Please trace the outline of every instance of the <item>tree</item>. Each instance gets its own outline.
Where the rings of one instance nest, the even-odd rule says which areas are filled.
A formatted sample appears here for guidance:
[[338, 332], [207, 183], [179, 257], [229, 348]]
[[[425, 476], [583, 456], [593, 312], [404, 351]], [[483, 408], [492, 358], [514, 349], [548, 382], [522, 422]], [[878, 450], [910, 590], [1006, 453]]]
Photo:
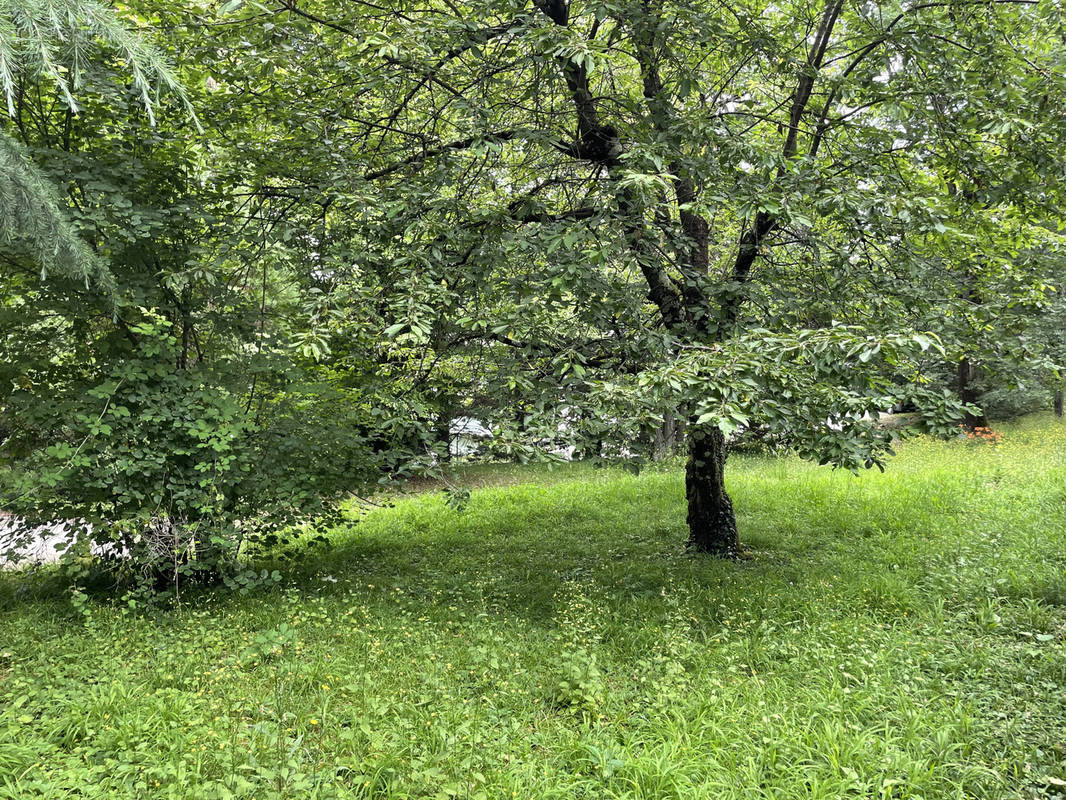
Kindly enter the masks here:
[[[1053, 9], [1028, 0], [860, 5], [831, 0], [820, 5], [606, 0], [595, 2], [488, 0], [456, 6], [398, 0], [370, 8], [294, 2], [249, 6], [229, 36], [287, 45], [287, 69], [255, 84], [238, 63], [211, 66], [225, 91], [252, 95], [309, 135], [282, 137], [262, 176], [332, 198], [329, 214], [362, 257], [361, 281], [376, 273], [391, 336], [434, 357], [479, 348], [512, 355], [509, 369], [530, 358], [550, 362], [554, 404], [605, 406], [598, 419], [620, 421], [621, 408], [679, 411], [691, 421], [686, 484], [690, 541], [696, 549], [728, 556], [738, 552], [735, 518], [724, 480], [727, 431], [758, 418], [792, 436], [811, 457], [850, 467], [875, 465], [890, 442], [859, 414], [909, 395], [942, 423], [953, 402], [908, 381], [929, 337], [885, 338], [931, 318], [931, 308], [961, 308], [966, 298], [943, 294], [941, 245], [991, 234], [990, 249], [1016, 249], [1018, 243], [967, 216], [944, 190], [943, 173], [964, 176], [998, 210], [1024, 196], [1053, 216], [1063, 177], [1052, 155], [1062, 142], [1063, 83], [1053, 42], [1059, 22]], [[298, 169], [278, 162], [295, 148], [301, 153]], [[649, 405], [633, 395], [642, 391], [660, 392]], [[837, 430], [826, 417], [854, 420]], [[850, 315], [857, 327], [831, 326]]]

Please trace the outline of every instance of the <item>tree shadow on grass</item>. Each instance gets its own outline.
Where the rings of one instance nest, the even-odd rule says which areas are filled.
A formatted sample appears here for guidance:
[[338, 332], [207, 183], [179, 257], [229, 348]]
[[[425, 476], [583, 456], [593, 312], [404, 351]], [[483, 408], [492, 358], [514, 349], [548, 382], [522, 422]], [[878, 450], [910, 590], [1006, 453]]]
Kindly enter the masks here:
[[[943, 545], [923, 527], [931, 511], [920, 503], [888, 509], [886, 499], [839, 487], [813, 494], [810, 486], [774, 483], [774, 492], [741, 485], [736, 493], [740, 526], [748, 557], [735, 563], [687, 552], [683, 490], [678, 476], [653, 474], [636, 478], [578, 481], [547, 487], [531, 485], [476, 490], [463, 512], [449, 506], [440, 494], [406, 498], [391, 508], [374, 510], [333, 533], [327, 548], [300, 549], [288, 560], [260, 559], [254, 566], [283, 572], [283, 584], [298, 592], [325, 598], [358, 593], [369, 600], [389, 602], [397, 588], [406, 603], [413, 597], [426, 604], [486, 609], [535, 621], [549, 620], [559, 601], [577, 586], [610, 598], [611, 603], [639, 603], [683, 589], [694, 601], [693, 614], [706, 615], [762, 597], [767, 612], [787, 604], [836, 600], [842, 613], [889, 612], [914, 608], [928, 600], [930, 584], [923, 579]], [[1032, 587], [1016, 576], [1010, 587], [1013, 595], [1061, 599], [1061, 586], [1044, 570], [1032, 575]], [[56, 579], [40, 579], [33, 597], [68, 594]], [[188, 602], [195, 603], [197, 594], [225, 604], [229, 590], [215, 587], [185, 594]], [[0, 585], [0, 609], [14, 599], [11, 591]], [[253, 591], [268, 595], [274, 589], [267, 585]]]
[[375, 512], [348, 529], [336, 532], [329, 548], [302, 555], [287, 566], [287, 576], [303, 589], [324, 597], [337, 597], [355, 592], [384, 601], [399, 588], [404, 603], [414, 596], [426, 604], [486, 609], [536, 623], [549, 622], [564, 599], [575, 591], [596, 594], [614, 606], [639, 605], [683, 591], [689, 599], [696, 597], [695, 615], [718, 614], [723, 603], [730, 604], [745, 594], [747, 584], [771, 582], [788, 588], [803, 581], [789, 551], [775, 548], [772, 536], [762, 535], [750, 559], [727, 561], [687, 551], [683, 499], [678, 492], [664, 493], [660, 480], [643, 486], [636, 478], [621, 496], [591, 484], [568, 494], [529, 491], [516, 497], [513, 489], [475, 493], [471, 507], [462, 513], [448, 507], [441, 498], [423, 497], [384, 513]]

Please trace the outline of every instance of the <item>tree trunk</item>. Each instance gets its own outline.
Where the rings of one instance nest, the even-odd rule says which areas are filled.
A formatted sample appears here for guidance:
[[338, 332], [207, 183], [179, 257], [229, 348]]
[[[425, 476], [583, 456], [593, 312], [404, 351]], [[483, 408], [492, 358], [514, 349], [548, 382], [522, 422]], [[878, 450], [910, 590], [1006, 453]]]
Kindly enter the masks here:
[[675, 451], [677, 440], [677, 418], [669, 413], [664, 416], [661, 426], [655, 431], [652, 448], [652, 458], [656, 461], [661, 461], [668, 457]]
[[[957, 393], [962, 402], [969, 405], [976, 405], [978, 394], [974, 381], [978, 371], [965, 356], [958, 364], [957, 373]], [[966, 413], [962, 424], [969, 430], [973, 430], [979, 427], [987, 427], [988, 423], [984, 412], [980, 411], [979, 413]]]
[[1061, 386], [1054, 394], [1053, 405], [1054, 412], [1056, 417], [1061, 418], [1064, 416], [1064, 391]]
[[451, 461], [452, 457], [452, 443], [451, 426], [452, 414], [454, 407], [450, 400], [446, 398], [441, 402], [433, 428], [436, 442], [443, 445], [443, 450], [441, 454], [441, 459], [446, 462]]
[[725, 558], [734, 558], [740, 553], [734, 509], [724, 486], [724, 470], [726, 458], [725, 436], [715, 427], [689, 429], [689, 457], [686, 469], [686, 494], [688, 506], [689, 545], [695, 550]]

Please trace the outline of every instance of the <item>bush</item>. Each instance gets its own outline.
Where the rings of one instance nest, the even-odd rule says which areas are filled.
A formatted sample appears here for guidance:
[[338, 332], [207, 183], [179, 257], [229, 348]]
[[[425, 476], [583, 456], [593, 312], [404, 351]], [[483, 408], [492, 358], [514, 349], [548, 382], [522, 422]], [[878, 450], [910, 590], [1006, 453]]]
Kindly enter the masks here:
[[236, 371], [202, 365], [176, 369], [176, 345], [166, 321], [150, 316], [132, 329], [138, 342], [133, 358], [116, 359], [97, 384], [51, 397], [26, 398], [27, 429], [35, 439], [23, 468], [0, 487], [5, 508], [19, 515], [24, 536], [38, 525], [66, 522], [68, 545], [62, 561], [76, 571], [85, 571], [91, 551], [108, 556], [112, 571], [131, 573], [156, 585], [178, 585], [191, 579], [215, 581], [237, 569], [238, 555], [250, 545], [274, 546], [290, 537], [296, 523], [309, 519], [328, 522], [340, 498], [376, 477], [387, 454], [376, 452], [358, 431], [369, 429], [356, 403], [323, 385], [285, 385], [285, 393], [251, 395], [234, 386]]

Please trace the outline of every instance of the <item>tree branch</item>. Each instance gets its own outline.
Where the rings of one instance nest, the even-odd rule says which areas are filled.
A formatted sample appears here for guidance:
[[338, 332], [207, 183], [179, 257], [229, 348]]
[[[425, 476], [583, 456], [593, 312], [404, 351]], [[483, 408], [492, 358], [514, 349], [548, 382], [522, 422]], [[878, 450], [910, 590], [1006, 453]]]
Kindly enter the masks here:
[[[800, 123], [810, 98], [818, 72], [822, 65], [832, 32], [843, 6], [843, 0], [828, 0], [804, 69], [798, 80], [790, 112], [789, 128], [782, 150], [783, 162], [796, 155]], [[741, 286], [747, 282], [763, 241], [768, 236], [779, 226], [778, 218], [766, 211], [758, 211], [753, 221], [744, 231], [741, 237], [731, 273], [732, 282]], [[720, 318], [725, 327], [732, 327], [738, 317], [742, 294], [736, 290], [723, 294]], [[783, 163], [778, 171], [779, 180], [787, 166]]]
[[524, 132], [516, 129], [509, 129], [482, 134], [451, 142], [404, 159], [382, 168], [364, 173], [363, 180], [373, 181], [392, 174], [408, 166], [420, 165], [427, 160], [451, 152], [467, 149], [480, 142], [502, 142], [509, 141], [522, 136]]

